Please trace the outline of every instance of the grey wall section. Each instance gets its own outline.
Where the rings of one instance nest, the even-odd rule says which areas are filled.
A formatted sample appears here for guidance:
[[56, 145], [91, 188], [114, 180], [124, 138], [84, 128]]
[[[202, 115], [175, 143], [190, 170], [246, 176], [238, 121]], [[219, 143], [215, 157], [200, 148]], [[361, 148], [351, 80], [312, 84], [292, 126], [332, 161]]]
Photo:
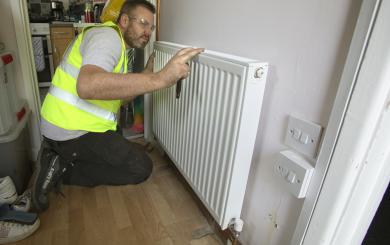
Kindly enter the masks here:
[[250, 176], [245, 198], [242, 216], [245, 222], [244, 229], [241, 239], [244, 244], [259, 245], [278, 244], [282, 245], [289, 244], [299, 216], [303, 201], [295, 198], [281, 185], [281, 180], [274, 176], [273, 169], [277, 152], [288, 148], [283, 143], [289, 114], [314, 122], [326, 127], [357, 17], [361, 1], [345, 0], [317, 0], [281, 1], [249, 0], [245, 1], [219, 0], [210, 1], [204, 0], [191, 1], [187, 0], [161, 1], [161, 27], [160, 40], [170, 41], [251, 58], [271, 63], [255, 148]]

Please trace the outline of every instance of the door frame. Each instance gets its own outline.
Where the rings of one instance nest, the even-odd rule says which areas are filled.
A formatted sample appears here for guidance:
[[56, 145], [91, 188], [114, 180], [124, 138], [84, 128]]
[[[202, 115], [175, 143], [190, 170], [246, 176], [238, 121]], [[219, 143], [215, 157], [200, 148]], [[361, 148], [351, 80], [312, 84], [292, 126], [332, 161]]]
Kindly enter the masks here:
[[40, 149], [42, 137], [40, 131], [40, 101], [38, 83], [37, 75], [35, 70], [35, 66], [32, 45], [28, 14], [27, 1], [23, 0], [12, 0], [10, 2], [14, 26], [16, 35], [16, 39], [20, 63], [21, 64], [20, 71], [23, 77], [22, 86], [24, 88], [25, 98], [32, 113], [31, 114], [28, 125], [30, 135], [31, 153], [31, 157], [34, 162], [37, 158]]
[[390, 20], [390, 6], [388, 1], [381, 1], [363, 0], [362, 5], [334, 104], [315, 169], [315, 174], [302, 208], [291, 244], [360, 244], [379, 205], [390, 179], [390, 127], [385, 128], [384, 123], [390, 124], [390, 106], [389, 101], [390, 87], [389, 81], [390, 59], [390, 40], [386, 35], [390, 37], [390, 33], [384, 24]]

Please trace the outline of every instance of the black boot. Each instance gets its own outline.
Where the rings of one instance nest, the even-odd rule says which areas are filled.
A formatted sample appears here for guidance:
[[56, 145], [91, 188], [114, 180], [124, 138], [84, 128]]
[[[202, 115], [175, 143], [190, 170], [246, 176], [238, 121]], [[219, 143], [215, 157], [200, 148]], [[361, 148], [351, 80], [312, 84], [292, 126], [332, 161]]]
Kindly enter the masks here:
[[42, 147], [38, 157], [38, 161], [33, 177], [32, 202], [37, 211], [40, 212], [45, 211], [49, 207], [49, 203], [48, 196], [49, 192], [56, 188], [58, 189], [61, 182], [61, 178], [67, 169], [66, 164], [61, 161], [60, 156], [55, 152], [49, 148]]

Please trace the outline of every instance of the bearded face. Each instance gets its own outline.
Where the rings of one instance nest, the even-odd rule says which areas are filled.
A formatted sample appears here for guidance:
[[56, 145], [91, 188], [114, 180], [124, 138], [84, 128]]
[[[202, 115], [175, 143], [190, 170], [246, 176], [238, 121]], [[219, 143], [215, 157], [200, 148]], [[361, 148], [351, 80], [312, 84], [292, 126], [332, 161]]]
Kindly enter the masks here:
[[149, 42], [150, 36], [151, 34], [144, 31], [135, 31], [133, 27], [129, 26], [125, 31], [123, 35], [124, 39], [127, 44], [128, 45], [133, 48], [144, 48], [147, 44]]
[[127, 26], [124, 27], [123, 33], [123, 37], [127, 45], [132, 48], [143, 48], [146, 46], [150, 39], [151, 34], [154, 29], [154, 16], [152, 12], [141, 6], [139, 6], [131, 12], [127, 17], [128, 19]]

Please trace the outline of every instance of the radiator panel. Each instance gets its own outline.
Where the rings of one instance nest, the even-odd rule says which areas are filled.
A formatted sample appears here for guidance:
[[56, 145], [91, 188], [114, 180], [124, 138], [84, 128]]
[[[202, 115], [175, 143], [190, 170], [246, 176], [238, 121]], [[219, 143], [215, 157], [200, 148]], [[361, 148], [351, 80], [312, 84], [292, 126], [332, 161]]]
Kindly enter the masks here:
[[[152, 100], [153, 134], [213, 216], [223, 230], [227, 227], [229, 221], [240, 216], [259, 118], [268, 64], [251, 60], [210, 51], [206, 51], [189, 63], [191, 70], [190, 76], [182, 81], [182, 87], [180, 99], [176, 99], [176, 85], [153, 93]], [[155, 42], [155, 71], [160, 70], [177, 51], [184, 46], [165, 42]], [[260, 67], [263, 73], [260, 79], [254, 77], [255, 71]]]

